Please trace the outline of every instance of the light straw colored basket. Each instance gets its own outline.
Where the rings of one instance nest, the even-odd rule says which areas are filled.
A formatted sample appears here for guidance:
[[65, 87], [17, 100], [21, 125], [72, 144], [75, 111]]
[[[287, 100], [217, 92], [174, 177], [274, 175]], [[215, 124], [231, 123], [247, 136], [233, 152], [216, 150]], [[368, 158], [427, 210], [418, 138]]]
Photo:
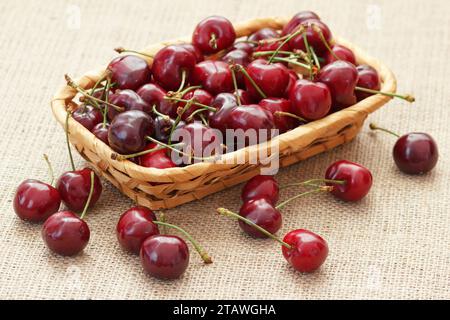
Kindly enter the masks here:
[[[130, 161], [117, 161], [110, 158], [115, 151], [98, 139], [89, 131], [73, 119], [69, 119], [68, 125], [70, 141], [78, 151], [98, 172], [115, 186], [124, 194], [139, 204], [154, 209], [171, 208], [203, 197], [248, 180], [260, 172], [260, 164], [243, 163], [239, 164], [202, 162], [183, 167], [164, 169], [144, 168]], [[350, 107], [321, 119], [296, 128], [273, 139], [265, 145], [252, 146], [224, 155], [226, 159], [243, 156], [248, 159], [262, 147], [269, 148], [272, 143], [279, 143], [280, 166], [285, 167], [350, 141], [357, 135], [368, 115], [387, 103], [391, 98], [381, 95], [374, 95]], [[370, 65], [378, 71], [382, 81], [382, 91], [394, 93], [396, 89], [396, 79], [392, 72], [383, 64], [370, 56], [354, 45], [336, 36], [333, 41], [352, 49], [357, 58], [357, 62]], [[77, 105], [73, 98], [78, 94], [72, 87], [65, 86], [54, 95], [51, 105], [56, 120], [64, 127], [66, 118], [67, 107]], [[290, 20], [285, 18], [262, 18], [235, 25], [237, 37], [246, 36], [264, 27], [280, 29]], [[74, 81], [82, 88], [89, 89], [104, 75], [105, 67], [88, 73]], [[161, 43], [149, 47], [142, 52], [153, 55], [167, 44], [190, 42], [190, 38]], [[147, 58], [150, 65], [152, 60]]]

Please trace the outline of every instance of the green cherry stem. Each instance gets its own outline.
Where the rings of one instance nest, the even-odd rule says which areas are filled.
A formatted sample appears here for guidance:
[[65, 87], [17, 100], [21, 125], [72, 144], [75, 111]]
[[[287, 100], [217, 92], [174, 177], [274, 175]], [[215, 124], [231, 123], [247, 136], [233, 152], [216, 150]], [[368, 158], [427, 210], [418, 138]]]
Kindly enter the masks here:
[[46, 163], [47, 163], [48, 169], [50, 180], [50, 185], [54, 186], [54, 171], [51, 163], [47, 155], [48, 154], [43, 154], [43, 157]]
[[281, 186], [280, 189], [285, 189], [290, 187], [301, 186], [321, 186], [316, 184], [320, 183], [327, 183], [341, 185], [343, 185], [347, 182], [344, 180], [340, 180], [322, 179], [312, 179], [296, 183], [292, 183], [285, 185]]
[[314, 31], [319, 35], [319, 37], [325, 46], [326, 48], [335, 59], [339, 61], [340, 60], [341, 60], [335, 53], [330, 46], [328, 42], [325, 38], [322, 31], [316, 24], [312, 23], [311, 26]]
[[216, 109], [207, 105], [203, 104], [191, 99], [190, 100], [173, 97], [167, 97], [167, 96], [163, 99], [170, 100], [185, 103], [187, 103], [186, 104], [191, 102], [191, 104], [201, 107], [210, 111], [215, 112], [216, 110]]
[[163, 114], [157, 110], [155, 103], [152, 108], [152, 112], [156, 115], [164, 119], [164, 120], [168, 120], [171, 118], [167, 115]]
[[292, 201], [304, 196], [316, 193], [325, 192], [330, 192], [334, 189], [333, 188], [332, 186], [321, 186], [317, 188], [306, 192], [301, 193], [283, 202], [276, 206], [276, 209], [279, 210], [285, 206]]
[[281, 43], [269, 59], [269, 63], [271, 63], [275, 60], [274, 59], [278, 54], [278, 53], [286, 43], [288, 43], [291, 39], [304, 33], [305, 31], [305, 27], [302, 25], [301, 24], [297, 31], [294, 32], [287, 36]]
[[278, 242], [285, 247], [289, 249], [292, 249], [291, 245], [290, 245], [283, 241], [279, 238], [265, 229], [256, 224], [250, 220], [242, 216], [227, 209], [223, 208], [219, 208], [218, 207], [217, 212], [221, 215], [233, 218], [233, 219], [240, 220], [256, 229], [263, 234], [272, 239]]
[[105, 127], [106, 129], [107, 117], [109, 106], [108, 107], [109, 100], [109, 92], [111, 85], [111, 80], [109, 76], [107, 79], [107, 81], [104, 91], [105, 89], [105, 106], [103, 110], [103, 121], [102, 125], [104, 129]]
[[181, 98], [186, 94], [191, 91], [202, 88], [201, 86], [192, 86], [188, 87], [180, 92], [176, 92], [170, 91], [167, 93], [167, 97], [174, 97]]
[[356, 86], [355, 90], [372, 94], [379, 94], [390, 97], [394, 98], [398, 98], [406, 101], [410, 103], [416, 102], [415, 101], [415, 97], [411, 95], [407, 94], [408, 95], [402, 95], [394, 93], [384, 92], [361, 87]]
[[272, 60], [275, 62], [285, 62], [290, 63], [294, 65], [302, 67], [310, 71], [312, 70], [311, 66], [288, 58], [276, 57]]
[[161, 226], [172, 228], [182, 233], [192, 244], [197, 252], [198, 252], [205, 264], [211, 264], [212, 260], [210, 256], [189, 233], [182, 228], [178, 226], [166, 222], [160, 221], [153, 221], [153, 223], [158, 225]]
[[215, 50], [217, 49], [217, 37], [215, 33], [211, 33], [209, 44], [211, 47], [212, 48]]
[[199, 115], [200, 117], [201, 113], [202, 113], [206, 111], [210, 111], [209, 110], [205, 108], [201, 108], [196, 110], [190, 115], [189, 116], [187, 119], [188, 122], [193, 120], [193, 118], [197, 115]]
[[147, 57], [153, 59], [154, 57], [154, 56], [149, 54], [137, 51], [136, 50], [126, 49], [122, 47], [118, 47], [113, 50], [120, 54], [123, 53], [133, 53]]
[[185, 156], [191, 158], [189, 159], [193, 159], [203, 161], [206, 159], [214, 159], [216, 158], [211, 156], [209, 157], [198, 157], [188, 154], [187, 153], [177, 149], [173, 146], [178, 146], [178, 144], [174, 145], [170, 145], [157, 140], [149, 136], [146, 136], [145, 138], [150, 141], [155, 143], [163, 147], [168, 149]]
[[274, 115], [278, 117], [286, 116], [289, 117], [296, 119], [302, 122], [307, 122], [307, 120], [301, 117], [291, 113], [287, 112], [280, 111], [276, 111], [275, 113], [274, 111]]
[[313, 47], [310, 47], [311, 53], [312, 56], [315, 64], [317, 68], [317, 71], [320, 71], [321, 67], [318, 56], [317, 55]]
[[241, 102], [240, 94], [239, 93], [235, 69], [237, 69], [234, 66], [230, 65], [230, 69], [232, 77], [234, 87], [235, 91], [235, 95], [237, 100], [238, 106], [240, 106], [242, 105]]
[[177, 91], [175, 92], [177, 93], [182, 92], [183, 88], [184, 89], [186, 83], [187, 73], [187, 72], [184, 68], [182, 71], [181, 77], [182, 76], [181, 82], [179, 87]]
[[263, 99], [267, 98], [267, 96], [251, 77], [242, 65], [236, 64], [234, 67], [246, 77], [250, 82], [255, 89]]
[[92, 198], [94, 190], [94, 183], [95, 175], [94, 171], [91, 171], [90, 174], [90, 189], [89, 193], [88, 198], [85, 205], [81, 215], [80, 218], [81, 219], [83, 220], [86, 214]]
[[107, 78], [107, 74], [103, 75], [105, 76], [100, 77], [91, 89], [90, 94], [91, 95], [93, 95], [98, 87], [99, 87], [100, 83], [104, 81]]
[[371, 130], [377, 130], [385, 132], [390, 134], [398, 138], [400, 138], [400, 135], [394, 132], [384, 128], [379, 127], [374, 123], [370, 123], [369, 127], [370, 127]]
[[[138, 157], [157, 151], [166, 149], [166, 147], [160, 146], [157, 147], [145, 150], [131, 154], [125, 155], [114, 153], [111, 154], [111, 159], [119, 161], [121, 161], [132, 158], [137, 157]], [[175, 144], [171, 146], [174, 147], [180, 145], [185, 145], [183, 144]]]
[[76, 170], [70, 144], [69, 135], [69, 131], [68, 126], [70, 116], [71, 118], [71, 113], [68, 109], [67, 112], [65, 124], [65, 126], [66, 142], [69, 156], [72, 169], [74, 171]]

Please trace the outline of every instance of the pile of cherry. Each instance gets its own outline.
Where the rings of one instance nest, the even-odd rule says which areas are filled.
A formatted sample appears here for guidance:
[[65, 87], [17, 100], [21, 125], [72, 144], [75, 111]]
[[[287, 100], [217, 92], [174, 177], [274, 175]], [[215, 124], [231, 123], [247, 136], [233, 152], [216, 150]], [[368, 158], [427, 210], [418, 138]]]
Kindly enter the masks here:
[[[134, 55], [119, 57], [109, 64], [107, 75], [88, 92], [79, 87], [67, 76], [68, 83], [81, 93], [83, 104], [75, 110], [68, 112], [67, 121], [71, 116], [119, 153], [117, 159], [131, 159], [143, 166], [163, 169], [175, 166], [166, 150], [179, 151], [172, 146], [171, 135], [176, 128], [181, 126], [190, 130], [269, 128], [277, 128], [284, 132], [303, 122], [319, 119], [332, 112], [353, 104], [379, 89], [379, 78], [375, 70], [368, 66], [355, 66], [354, 55], [350, 50], [339, 45], [329, 46], [331, 33], [313, 12], [301, 12], [294, 17], [281, 34], [271, 29], [263, 29], [243, 40], [235, 42], [235, 33], [229, 21], [220, 17], [207, 18], [198, 25], [193, 36], [193, 44], [170, 45], [157, 52], [151, 70], [145, 60]], [[359, 201], [367, 195], [372, 185], [372, 174], [366, 167], [341, 159], [326, 170], [324, 177], [280, 186], [272, 176], [256, 176], [245, 185], [242, 192], [243, 204], [238, 214], [222, 207], [217, 209], [218, 213], [238, 220], [242, 230], [253, 238], [271, 238], [281, 243], [283, 256], [299, 272], [311, 272], [319, 268], [327, 258], [328, 248], [325, 240], [313, 232], [301, 229], [291, 231], [282, 240], [275, 235], [282, 226], [281, 209], [293, 200], [315, 193], [327, 192], [344, 201]], [[21, 219], [36, 223], [43, 223], [42, 236], [49, 249], [60, 255], [71, 256], [79, 253], [87, 246], [91, 231], [85, 220], [87, 211], [96, 204], [102, 192], [102, 184], [94, 171], [88, 168], [76, 170], [72, 156], [66, 127], [67, 144], [72, 170], [62, 174], [54, 186], [53, 169], [47, 157], [51, 180], [49, 184], [31, 179], [23, 181], [17, 189], [13, 203], [15, 212]], [[143, 268], [152, 276], [167, 279], [179, 278], [185, 271], [189, 261], [189, 249], [182, 237], [166, 234], [167, 228], [175, 229], [190, 241], [205, 263], [213, 262], [206, 251], [183, 228], [166, 222], [162, 214], [158, 219], [153, 211], [143, 207], [133, 207], [122, 214], [117, 225], [117, 237], [122, 248], [129, 252], [140, 255]], [[393, 152], [395, 163], [401, 171], [410, 174], [423, 174], [433, 169], [438, 161], [438, 148], [432, 137], [424, 133], [410, 133], [403, 136], [371, 124], [370, 129], [385, 131], [398, 137]], [[278, 204], [280, 190], [290, 187], [302, 189], [297, 195]], [[310, 79], [297, 79], [298, 74], [286, 66], [295, 65], [305, 70]], [[68, 210], [59, 211], [62, 201]], [[213, 55], [226, 50], [226, 55]], [[205, 55], [210, 55], [211, 59], [203, 61]]]

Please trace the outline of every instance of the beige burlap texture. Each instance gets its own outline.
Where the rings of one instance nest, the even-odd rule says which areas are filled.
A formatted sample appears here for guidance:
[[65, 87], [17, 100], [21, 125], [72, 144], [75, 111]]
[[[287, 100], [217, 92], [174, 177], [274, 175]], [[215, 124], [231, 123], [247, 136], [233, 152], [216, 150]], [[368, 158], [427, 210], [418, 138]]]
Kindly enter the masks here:
[[[373, 298], [377, 299], [450, 298], [450, 193], [447, 182], [450, 178], [450, 162], [447, 144], [450, 140], [450, 95], [448, 55], [450, 51], [450, 5], [446, 0], [429, 2], [404, 0], [392, 1], [180, 1], [44, 1], [34, 2], [9, 0], [0, 2], [0, 16], [3, 26], [0, 32], [0, 93], [2, 98], [0, 124], [2, 131], [0, 176], [2, 187], [0, 194], [0, 298], [9, 299], [71, 298], [90, 299], [134, 298], [143, 299], [266, 299], [270, 298], [289, 299]], [[242, 234], [236, 223], [214, 213], [220, 205], [238, 211], [240, 204], [240, 185], [203, 199], [165, 212], [169, 221], [184, 227], [208, 249], [214, 260], [212, 265], [203, 265], [192, 249], [190, 267], [182, 279], [171, 282], [155, 280], [143, 274], [138, 258], [121, 252], [115, 237], [117, 217], [133, 203], [105, 181], [102, 199], [87, 217], [91, 230], [91, 241], [83, 254], [73, 258], [61, 258], [47, 251], [41, 239], [39, 226], [21, 222], [12, 211], [12, 199], [16, 186], [25, 178], [48, 179], [42, 153], [49, 155], [58, 174], [69, 169], [63, 132], [52, 116], [49, 103], [54, 91], [63, 84], [63, 74], [67, 72], [76, 76], [103, 64], [115, 56], [112, 48], [118, 46], [141, 48], [149, 44], [190, 34], [200, 19], [211, 14], [221, 14], [236, 22], [258, 17], [291, 15], [302, 9], [316, 10], [336, 33], [361, 47], [388, 65], [397, 76], [400, 91], [414, 93], [418, 101], [411, 106], [401, 101], [393, 101], [368, 118], [398, 132], [422, 131], [431, 133], [439, 143], [441, 156], [435, 171], [421, 177], [403, 175], [394, 165], [391, 154], [395, 138], [369, 132], [367, 125], [353, 142], [282, 170], [277, 176], [281, 183], [321, 176], [328, 165], [338, 159], [354, 160], [370, 168], [375, 178], [373, 189], [367, 198], [356, 204], [343, 203], [328, 195], [320, 195], [300, 200], [285, 208], [282, 234], [295, 228], [306, 228], [323, 235], [329, 243], [330, 255], [324, 266], [315, 274], [303, 275], [293, 271], [283, 259], [279, 246], [271, 241], [253, 240]], [[298, 190], [283, 190], [282, 197], [293, 196]], [[77, 155], [76, 164], [81, 167], [85, 162]]]

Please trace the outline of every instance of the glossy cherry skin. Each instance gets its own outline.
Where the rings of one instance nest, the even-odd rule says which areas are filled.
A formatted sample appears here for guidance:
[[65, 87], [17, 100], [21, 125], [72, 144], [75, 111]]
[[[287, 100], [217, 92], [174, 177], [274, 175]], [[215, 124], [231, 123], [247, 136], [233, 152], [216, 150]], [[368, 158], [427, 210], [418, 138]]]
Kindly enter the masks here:
[[295, 84], [299, 78], [298, 74], [293, 70], [289, 70], [289, 82], [286, 88], [285, 94], [284, 96], [288, 99], [289, 99], [290, 93], [293, 88]]
[[148, 237], [159, 234], [159, 228], [153, 221], [157, 220], [154, 212], [147, 208], [141, 206], [137, 206], [129, 209], [122, 214], [117, 224], [116, 231], [117, 238], [122, 248], [127, 251], [138, 255], [142, 244]]
[[[140, 156], [138, 162], [140, 166], [151, 168], [163, 169], [172, 168], [177, 166], [171, 159], [168, 155], [166, 149], [161, 149], [150, 153]], [[158, 147], [158, 145], [154, 143], [150, 143], [146, 148], [146, 150], [154, 149]]]
[[367, 195], [371, 188], [373, 179], [370, 171], [366, 168], [356, 163], [345, 160], [341, 160], [334, 163], [328, 168], [325, 175], [325, 179], [345, 181], [345, 184], [335, 184], [329, 183], [328, 185], [335, 187], [331, 193], [336, 197], [345, 201], [353, 202], [361, 200]]
[[246, 52], [250, 55], [253, 53], [254, 49], [254, 45], [250, 44], [251, 43], [241, 42], [236, 42], [230, 49], [230, 51], [237, 50], [241, 50]]
[[239, 96], [240, 98], [241, 104], [244, 105], [252, 104], [255, 102], [253, 98], [249, 93], [248, 91], [242, 89], [238, 89], [237, 92], [235, 90], [233, 93], [236, 97]]
[[221, 93], [216, 96], [210, 106], [218, 110], [215, 112], [210, 112], [209, 117], [209, 123], [210, 127], [220, 130], [224, 135], [228, 125], [227, 123], [229, 114], [233, 108], [237, 107], [237, 100], [235, 95], [231, 93]]
[[182, 75], [185, 71], [188, 80], [198, 59], [193, 52], [183, 46], [175, 45], [170, 45], [160, 50], [155, 56], [153, 62], [152, 69], [154, 80], [162, 87], [166, 90], [174, 91], [178, 90], [182, 82]]
[[43, 239], [50, 250], [60, 255], [67, 256], [72, 256], [81, 252], [86, 246], [90, 238], [90, 231], [86, 222], [78, 217], [76, 214], [71, 211], [62, 211], [54, 214], [49, 217], [44, 224], [42, 230], [42, 235]]
[[22, 182], [18, 187], [15, 194], [13, 202], [14, 211], [20, 219], [33, 222], [43, 222], [51, 215], [58, 211], [60, 206], [61, 200], [58, 190], [48, 184], [39, 181], [37, 180], [29, 179]]
[[189, 43], [185, 43], [181, 44], [178, 44], [178, 46], [180, 46], [186, 49], [192, 53], [193, 53], [196, 58], [196, 62], [198, 63], [204, 61], [204, 57], [202, 53], [198, 48], [193, 45]]
[[[348, 48], [344, 46], [336, 44], [332, 46], [332, 50], [335, 55], [341, 60], [346, 61], [355, 65], [356, 65], [356, 58], [353, 52]], [[337, 60], [336, 59], [332, 53], [328, 51], [327, 51], [324, 57], [325, 61], [325, 65], [333, 62]]]
[[[290, 80], [289, 71], [284, 65], [277, 63], [269, 64], [265, 59], [257, 59], [248, 65], [246, 69], [249, 75], [266, 95], [269, 97], [283, 97]], [[251, 96], [261, 98], [261, 97], [252, 84], [246, 77], [245, 79], [246, 87]]]
[[79, 107], [72, 113], [72, 118], [74, 119], [90, 131], [99, 123], [102, 122], [103, 118], [102, 112], [98, 109], [90, 105], [83, 105]]
[[[57, 182], [56, 186], [65, 205], [71, 210], [77, 212], [81, 212], [84, 208], [88, 199], [91, 185], [91, 179], [90, 177], [92, 170], [88, 168], [86, 168], [79, 170], [66, 172], [61, 175]], [[102, 185], [99, 178], [95, 173], [94, 182], [94, 190], [90, 201], [89, 208], [93, 207], [99, 199], [102, 192]]]
[[165, 235], [155, 235], [146, 239], [142, 244], [140, 252], [141, 262], [145, 271], [152, 276], [161, 279], [177, 279], [184, 273], [188, 266], [189, 260], [189, 250], [185, 241], [177, 236]]
[[355, 89], [358, 79], [358, 73], [354, 65], [345, 61], [336, 61], [323, 67], [318, 74], [316, 80], [327, 85], [331, 93], [333, 103], [332, 107], [334, 111], [337, 111], [350, 106], [357, 102], [355, 93]]
[[[152, 114], [152, 106], [142, 99], [135, 91], [129, 90], [118, 90], [117, 92], [109, 96], [109, 102], [112, 104], [122, 108], [126, 111], [133, 110], [139, 110], [144, 112], [150, 115]], [[108, 107], [108, 118], [111, 122], [116, 115], [120, 112], [112, 107]]]
[[147, 144], [146, 140], [146, 136], [151, 136], [154, 131], [154, 121], [147, 113], [137, 110], [131, 110], [119, 114], [114, 119], [109, 129], [108, 136], [109, 145], [110, 145], [112, 149], [121, 154], [130, 154], [142, 151]]
[[[232, 50], [222, 57], [221, 60], [228, 63], [229, 64], [237, 64], [242, 66], [245, 67], [251, 62], [251, 55], [245, 51], [241, 50]], [[242, 73], [238, 72], [237, 71], [236, 76], [239, 88], [243, 88], [245, 87], [245, 83], [244, 76]]]
[[128, 55], [124, 56], [120, 56], [116, 58], [109, 64], [108, 68], [111, 72], [111, 81], [117, 84], [117, 88], [122, 89], [127, 89], [136, 90], [140, 87], [146, 83], [150, 82], [152, 74], [150, 68], [147, 63], [143, 58], [133, 55]]
[[285, 26], [283, 29], [282, 34], [284, 36], [291, 33], [295, 29], [302, 23], [305, 21], [313, 19], [318, 20], [320, 20], [319, 16], [315, 13], [311, 11], [302, 11], [293, 16], [293, 17]]
[[[154, 136], [158, 141], [166, 143], [169, 141], [169, 137], [172, 130], [172, 126], [175, 124], [175, 120], [171, 118], [166, 118], [158, 116], [154, 119], [155, 125], [155, 129]], [[186, 123], [184, 121], [180, 121], [176, 127], [175, 130], [178, 128], [185, 126]]]
[[[306, 37], [309, 45], [314, 48], [317, 55], [321, 56], [325, 54], [327, 50], [326, 45], [322, 41], [318, 33], [313, 29], [312, 24], [316, 25], [316, 26], [321, 29], [325, 39], [330, 42], [332, 35], [330, 30], [326, 24], [318, 20], [312, 19], [303, 21], [302, 23], [306, 28]], [[306, 51], [305, 43], [303, 35], [298, 35], [289, 41], [289, 45], [292, 50], [297, 49], [307, 52]]]
[[248, 37], [248, 41], [257, 42], [264, 40], [279, 38], [280, 36], [278, 32], [275, 29], [271, 28], [263, 28], [255, 32]]
[[[378, 91], [381, 89], [381, 83], [379, 75], [377, 71], [372, 67], [368, 65], [361, 65], [357, 66], [358, 78], [357, 86], [360, 87]], [[366, 98], [372, 95], [372, 94], [360, 91], [356, 91], [355, 93], [358, 101], [364, 100]]]
[[327, 86], [323, 83], [300, 79], [295, 84], [290, 93], [291, 107], [292, 113], [293, 113], [307, 120], [311, 121], [320, 119], [326, 116], [330, 111], [332, 104], [332, 100], [331, 93]]
[[264, 198], [265, 199], [274, 206], [276, 205], [279, 199], [279, 186], [277, 181], [273, 176], [261, 175], [257, 175], [248, 181], [242, 189], [241, 198], [243, 202], [247, 202], [253, 200]]
[[396, 143], [393, 150], [393, 157], [398, 168], [403, 172], [409, 174], [423, 174], [429, 172], [436, 166], [439, 156], [438, 148], [434, 139], [429, 134], [416, 132], [407, 134], [399, 138]]
[[110, 125], [111, 124], [107, 123], [103, 127], [103, 123], [99, 123], [93, 128], [91, 132], [99, 139], [106, 144], [109, 145], [108, 137], [108, 133]]
[[326, 241], [318, 235], [310, 231], [300, 229], [289, 232], [284, 238], [283, 241], [291, 246], [291, 250], [282, 245], [282, 252], [285, 258], [292, 267], [296, 270], [303, 273], [310, 273], [320, 268], [320, 267], [325, 261], [328, 255], [328, 246]]
[[[240, 210], [239, 214], [243, 217], [248, 219], [269, 232], [273, 234], [277, 232], [281, 228], [282, 224], [282, 216], [280, 212], [273, 206], [271, 202], [264, 198], [252, 200], [244, 203]], [[241, 220], [239, 220], [239, 225], [244, 232], [251, 236], [255, 238], [267, 238], [267, 236], [262, 233], [255, 228], [249, 225]]]
[[145, 102], [151, 106], [155, 105], [157, 110], [161, 113], [169, 116], [172, 118], [177, 118], [177, 103], [166, 99], [167, 93], [163, 88], [156, 84], [150, 83], [145, 85], [138, 89], [137, 93]]
[[[205, 90], [201, 89], [196, 89], [186, 93], [182, 98], [186, 100], [190, 100], [190, 99], [194, 98], [196, 102], [209, 106], [212, 102], [214, 98], [210, 93]], [[181, 117], [183, 121], [188, 121], [188, 119], [193, 112], [199, 109], [201, 109], [201, 107], [194, 104], [192, 106], [183, 113]], [[187, 104], [181, 101], [178, 105], [179, 108], [184, 108]], [[207, 114], [207, 111], [205, 111], [204, 114]], [[191, 121], [193, 120], [192, 118]]]
[[218, 61], [206, 60], [196, 65], [193, 72], [192, 77], [192, 83], [196, 85], [201, 85], [203, 89], [214, 95], [224, 92], [230, 92], [234, 89], [233, 85], [232, 76], [228, 63], [222, 61]]
[[[233, 26], [229, 20], [220, 16], [211, 16], [201, 21], [196, 27], [193, 33], [192, 42], [195, 47], [199, 48], [202, 53], [206, 55], [216, 53], [232, 46], [236, 38], [236, 34]], [[213, 45], [213, 37], [216, 39], [214, 41], [216, 46]]]
[[275, 127], [282, 133], [286, 132], [292, 129], [296, 126], [298, 121], [291, 116], [281, 115], [276, 114], [276, 112], [284, 112], [291, 113], [291, 103], [289, 100], [282, 98], [267, 98], [260, 101], [259, 104], [262, 108], [270, 112], [273, 116]]

